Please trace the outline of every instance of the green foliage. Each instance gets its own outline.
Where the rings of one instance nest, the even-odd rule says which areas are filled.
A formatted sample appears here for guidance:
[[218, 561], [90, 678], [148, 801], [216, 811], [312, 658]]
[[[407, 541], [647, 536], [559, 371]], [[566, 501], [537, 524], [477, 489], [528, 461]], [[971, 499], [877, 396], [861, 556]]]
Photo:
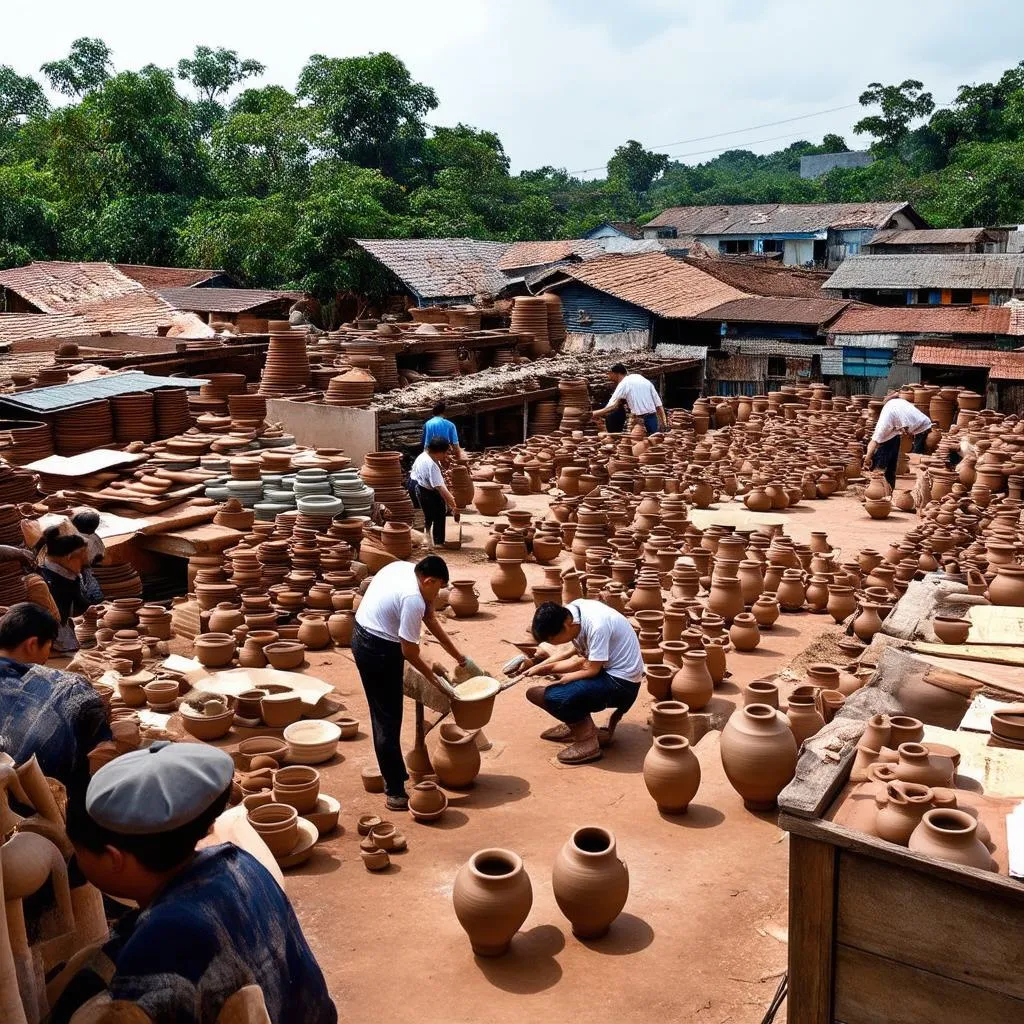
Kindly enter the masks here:
[[19, 164], [0, 165], [0, 268], [22, 265], [30, 260], [45, 258], [55, 251], [57, 243], [56, 232], [57, 211], [53, 202], [53, 188], [49, 175], [37, 170], [27, 161]]
[[859, 103], [864, 106], [879, 105], [881, 112], [863, 118], [853, 126], [854, 133], [876, 136], [878, 147], [885, 151], [896, 152], [909, 133], [909, 125], [913, 120], [928, 116], [935, 108], [931, 92], [923, 92], [923, 82], [908, 79], [897, 85], [883, 85], [878, 82], [872, 82], [859, 98]]
[[68, 57], [61, 60], [44, 63], [40, 70], [45, 74], [55, 91], [67, 96], [82, 96], [99, 86], [110, 77], [112, 52], [105, 42], [97, 38], [84, 37], [74, 40]]
[[178, 78], [190, 83], [203, 101], [212, 105], [222, 96], [226, 95], [232, 87], [250, 77], [262, 74], [266, 68], [260, 62], [250, 59], [240, 60], [236, 51], [223, 48], [212, 49], [206, 46], [197, 45], [192, 58], [180, 59], [177, 65]]
[[0, 65], [0, 145], [8, 132], [12, 132], [29, 118], [45, 116], [49, 109], [49, 105], [40, 84], [30, 77], [20, 75], [8, 65]]
[[637, 140], [628, 140], [625, 145], [617, 147], [607, 166], [608, 180], [640, 197], [646, 193], [655, 179], [663, 173], [669, 164], [669, 157], [665, 154], [659, 154], [646, 150]]

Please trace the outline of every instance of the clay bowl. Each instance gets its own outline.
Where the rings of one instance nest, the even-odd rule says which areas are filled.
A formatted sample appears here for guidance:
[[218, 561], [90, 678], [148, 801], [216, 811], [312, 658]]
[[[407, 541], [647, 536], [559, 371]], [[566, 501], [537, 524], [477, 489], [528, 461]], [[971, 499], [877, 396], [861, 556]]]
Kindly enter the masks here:
[[273, 728], [284, 728], [296, 722], [301, 718], [302, 710], [302, 701], [300, 695], [290, 692], [272, 694], [267, 693], [263, 696], [260, 706], [262, 719], [267, 726]]
[[991, 720], [991, 730], [998, 737], [1006, 738], [1015, 742], [1024, 742], [1024, 712], [1013, 713], [1004, 711], [992, 713]]
[[321, 837], [337, 827], [340, 815], [341, 806], [339, 801], [333, 797], [323, 794], [318, 799], [314, 808], [302, 815], [316, 827]]
[[379, 793], [384, 792], [385, 787], [383, 778], [379, 770], [376, 766], [367, 766], [361, 770], [361, 778], [364, 789], [368, 792], [373, 793]]
[[197, 636], [193, 642], [196, 657], [203, 666], [209, 668], [219, 668], [230, 664], [234, 658], [236, 647], [235, 639], [229, 634], [212, 632]]
[[235, 759], [236, 763], [241, 770], [246, 771], [250, 769], [252, 758], [262, 755], [269, 756], [279, 763], [283, 763], [288, 753], [288, 745], [284, 740], [273, 737], [253, 737], [241, 741], [238, 746]]
[[390, 866], [390, 859], [389, 855], [386, 851], [377, 849], [372, 851], [361, 850], [360, 855], [366, 869], [370, 871], [380, 871], [384, 870]]
[[320, 789], [320, 774], [314, 768], [298, 765], [280, 769], [273, 774], [273, 792], [275, 801], [294, 807], [301, 814], [306, 814], [314, 809], [318, 801]]
[[373, 826], [369, 832], [369, 836], [378, 850], [390, 850], [394, 848], [399, 834], [397, 828], [392, 822], [382, 821], [377, 825]]
[[271, 802], [256, 808], [248, 813], [248, 821], [263, 840], [275, 858], [286, 855], [295, 847], [298, 837], [298, 813], [293, 807]]
[[361, 816], [357, 822], [357, 831], [360, 836], [368, 836], [371, 829], [383, 821], [376, 815], [370, 814]]
[[298, 668], [302, 665], [305, 658], [305, 646], [299, 642], [282, 640], [267, 645], [264, 649], [264, 653], [273, 668], [280, 670], [289, 670]]
[[205, 741], [217, 740], [227, 734], [231, 727], [235, 714], [234, 710], [230, 708], [222, 713], [215, 715], [206, 715], [198, 713], [193, 713], [188, 705], [183, 705], [181, 709], [181, 718], [184, 730], [195, 738]]
[[341, 730], [340, 739], [347, 740], [355, 738], [358, 733], [359, 727], [359, 720], [348, 716], [339, 718], [337, 722]]
[[178, 682], [168, 680], [156, 680], [143, 686], [147, 702], [152, 707], [165, 707], [169, 705], [173, 705], [179, 695], [180, 690]]
[[451, 699], [452, 714], [456, 724], [465, 731], [479, 730], [488, 724], [492, 713], [495, 699], [500, 689], [500, 684], [495, 680], [486, 676], [478, 676], [459, 684], [455, 689], [456, 697]]
[[932, 626], [935, 633], [944, 644], [961, 644], [965, 643], [970, 630], [971, 624], [968, 620], [955, 617], [937, 616], [932, 621]]
[[285, 728], [283, 735], [288, 745], [288, 760], [293, 763], [310, 765], [322, 763], [331, 759], [336, 752], [341, 730], [337, 724], [321, 720], [305, 720], [293, 723]]

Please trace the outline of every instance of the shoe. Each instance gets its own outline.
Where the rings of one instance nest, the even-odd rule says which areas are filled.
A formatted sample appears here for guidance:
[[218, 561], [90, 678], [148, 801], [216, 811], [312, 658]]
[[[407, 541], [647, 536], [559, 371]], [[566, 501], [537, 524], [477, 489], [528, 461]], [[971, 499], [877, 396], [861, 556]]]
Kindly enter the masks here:
[[409, 804], [408, 798], [404, 795], [398, 796], [393, 796], [389, 795], [386, 799], [386, 808], [390, 811], [407, 811]]
[[590, 763], [601, 759], [603, 755], [597, 737], [595, 736], [588, 740], [573, 743], [557, 753], [558, 762], [568, 765], [580, 765]]
[[561, 723], [545, 730], [540, 734], [540, 738], [547, 740], [558, 742], [567, 742], [572, 739], [572, 732], [570, 728], [567, 724]]

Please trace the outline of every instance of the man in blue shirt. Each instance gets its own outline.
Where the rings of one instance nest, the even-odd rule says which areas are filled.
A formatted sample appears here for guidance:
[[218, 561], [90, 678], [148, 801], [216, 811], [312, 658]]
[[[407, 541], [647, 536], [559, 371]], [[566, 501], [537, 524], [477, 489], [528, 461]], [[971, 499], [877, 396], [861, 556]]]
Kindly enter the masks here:
[[446, 405], [444, 401], [437, 401], [432, 410], [433, 416], [425, 424], [423, 434], [423, 448], [427, 447], [430, 441], [438, 438], [448, 441], [452, 448], [457, 459], [461, 457], [458, 433], [454, 423], [445, 418]]

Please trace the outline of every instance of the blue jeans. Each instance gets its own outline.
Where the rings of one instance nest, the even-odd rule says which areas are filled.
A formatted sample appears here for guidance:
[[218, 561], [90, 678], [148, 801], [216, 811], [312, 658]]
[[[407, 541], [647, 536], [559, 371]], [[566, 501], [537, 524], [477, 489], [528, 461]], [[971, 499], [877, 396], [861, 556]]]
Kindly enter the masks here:
[[657, 414], [651, 413], [640, 417], [647, 431], [648, 435], [652, 435], [660, 430]]
[[590, 714], [609, 708], [624, 713], [634, 704], [639, 691], [639, 683], [633, 683], [613, 676], [603, 670], [596, 676], [570, 682], [552, 684], [546, 688], [544, 698], [545, 707], [554, 717], [567, 724], [579, 722]]

